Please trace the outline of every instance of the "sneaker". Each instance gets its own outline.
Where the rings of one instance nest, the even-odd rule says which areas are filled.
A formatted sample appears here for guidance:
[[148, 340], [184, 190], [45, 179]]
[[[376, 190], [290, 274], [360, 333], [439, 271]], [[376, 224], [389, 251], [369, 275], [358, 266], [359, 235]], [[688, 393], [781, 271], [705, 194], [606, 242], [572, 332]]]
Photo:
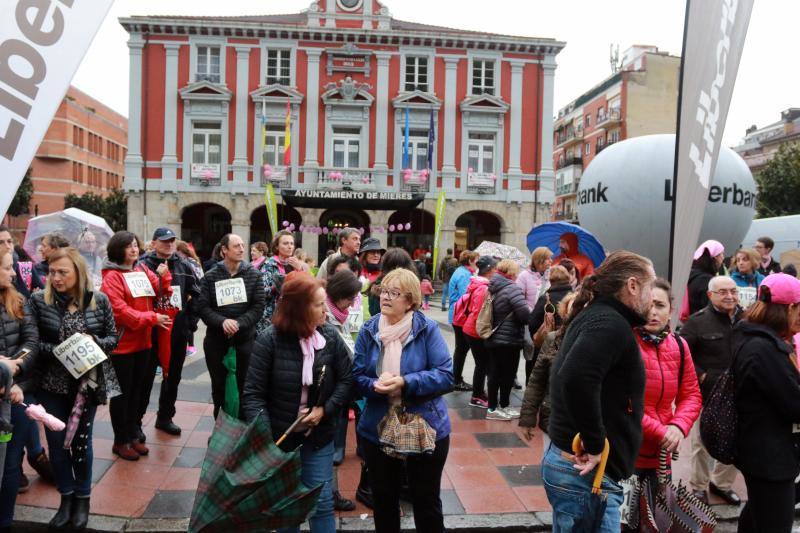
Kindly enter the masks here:
[[473, 396], [470, 401], [469, 404], [470, 406], [475, 407], [486, 409], [488, 409], [488, 401], [482, 398]]
[[521, 390], [522, 388], [522, 386], [518, 380], [515, 377], [513, 386], [514, 390]]
[[502, 408], [502, 410], [508, 415], [510, 419], [516, 419], [520, 418], [520, 414], [519, 410], [516, 409], [511, 407]]
[[187, 349], [186, 354], [187, 356], [191, 356], [195, 354], [197, 351], [195, 347], [190, 345], [186, 347], [188, 348]]
[[510, 421], [511, 419], [509, 415], [503, 410], [498, 408], [493, 410], [491, 409], [488, 410], [486, 416], [486, 420]]
[[28, 491], [30, 487], [30, 482], [28, 477], [23, 473], [21, 473], [20, 476], [19, 486], [18, 489], [18, 493], [24, 493]]
[[472, 386], [472, 385], [462, 380], [455, 384], [454, 389], [456, 391], [471, 391], [473, 387]]

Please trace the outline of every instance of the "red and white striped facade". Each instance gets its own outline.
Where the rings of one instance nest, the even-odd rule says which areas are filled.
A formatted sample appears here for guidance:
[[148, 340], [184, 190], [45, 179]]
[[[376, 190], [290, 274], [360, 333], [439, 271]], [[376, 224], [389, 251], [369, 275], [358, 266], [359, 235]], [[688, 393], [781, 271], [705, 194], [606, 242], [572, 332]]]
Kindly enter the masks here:
[[[555, 57], [565, 44], [554, 40], [480, 33], [394, 20], [378, 0], [318, 0], [300, 14], [211, 18], [150, 16], [125, 18], [120, 21], [130, 35], [130, 98], [129, 137], [124, 187], [130, 193], [130, 229], [145, 234], [162, 225], [185, 229], [184, 210], [198, 203], [213, 203], [229, 212], [231, 229], [249, 239], [251, 213], [263, 205], [264, 183], [272, 182], [288, 205], [299, 191], [347, 191], [379, 193], [386, 201], [374, 210], [368, 202], [353, 206], [346, 197], [296, 205], [306, 226], [332, 208], [361, 210], [368, 227], [387, 223], [396, 199], [398, 208], [412, 204], [432, 213], [436, 195], [444, 189], [449, 199], [441, 243], [453, 246], [459, 216], [472, 211], [487, 211], [500, 219], [500, 241], [522, 246], [537, 207], [540, 222], [553, 201], [552, 128]], [[291, 110], [291, 165], [284, 169], [281, 153], [287, 100]], [[406, 108], [409, 122], [411, 179], [402, 170]], [[430, 177], [426, 179], [428, 135], [432, 115], [435, 133]], [[267, 128], [267, 142], [262, 144], [262, 125]]]

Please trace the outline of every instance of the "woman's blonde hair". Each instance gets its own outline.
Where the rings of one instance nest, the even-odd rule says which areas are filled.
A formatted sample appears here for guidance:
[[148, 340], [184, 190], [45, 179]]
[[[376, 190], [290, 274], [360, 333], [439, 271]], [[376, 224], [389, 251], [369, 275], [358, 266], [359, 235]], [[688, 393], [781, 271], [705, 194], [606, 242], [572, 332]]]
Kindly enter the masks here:
[[517, 276], [520, 271], [520, 265], [515, 261], [511, 259], [504, 259], [499, 262], [496, 267], [496, 271], [512, 277]]
[[[88, 292], [92, 294], [92, 297], [88, 304], [89, 309], [95, 309], [96, 305], [92, 282], [88, 274], [88, 268], [85, 260], [82, 256], [75, 248], [69, 247], [59, 249], [47, 259], [50, 266], [56, 261], [66, 258], [72, 263], [77, 275], [77, 282], [72, 291], [72, 295], [75, 303], [79, 310], [83, 311], [85, 308], [84, 295]], [[47, 305], [55, 305], [55, 300], [54, 291], [50, 277], [48, 272], [47, 282], [44, 291], [44, 300]]]
[[422, 297], [419, 279], [416, 274], [409, 270], [404, 268], [397, 268], [388, 273], [382, 280], [381, 285], [383, 287], [393, 284], [397, 285], [401, 293], [405, 294], [411, 304], [412, 312], [420, 308], [422, 301]]
[[559, 284], [568, 284], [570, 281], [570, 274], [565, 267], [557, 265], [550, 268], [550, 281], [552, 285]]
[[[2, 296], [0, 300], [5, 308], [6, 312], [18, 321], [22, 321], [24, 317], [23, 303], [24, 301], [23, 297], [15, 288], [12, 281], [8, 288], [0, 289], [0, 293]], [[7, 254], [12, 257], [12, 268], [13, 266], [13, 256], [10, 251], [3, 249], [0, 252], [0, 263]], [[5, 354], [10, 355], [14, 354]]]
[[758, 269], [761, 263], [761, 255], [755, 250], [751, 248], [740, 248], [734, 256], [734, 264], [737, 262], [739, 254], [746, 254], [751, 264], [752, 269], [751, 273], [755, 273]]
[[548, 247], [541, 246], [533, 250], [531, 258], [530, 269], [537, 269], [543, 262], [552, 257], [553, 253]]

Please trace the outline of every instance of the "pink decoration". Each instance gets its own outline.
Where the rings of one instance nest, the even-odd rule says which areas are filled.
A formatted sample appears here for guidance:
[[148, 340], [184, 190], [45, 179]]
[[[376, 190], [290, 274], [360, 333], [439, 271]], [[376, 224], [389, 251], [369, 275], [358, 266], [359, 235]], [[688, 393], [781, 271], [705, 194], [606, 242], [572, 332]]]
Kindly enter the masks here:
[[370, 180], [368, 176], [366, 176], [362, 178], [362, 183], [367, 184], [369, 184]]
[[411, 223], [409, 222], [405, 224], [405, 228], [406, 230], [410, 230], [411, 228]]
[[427, 179], [429, 177], [430, 173], [429, 169], [423, 169], [420, 174], [423, 178]]
[[285, 221], [282, 221], [282, 228], [283, 226], [285, 228], [289, 226], [289, 222], [287, 220], [283, 220]]
[[333, 233], [334, 235], [338, 235], [341, 231], [341, 228], [337, 228], [339, 227], [333, 229]]
[[393, 225], [389, 225], [389, 228], [388, 228], [390, 232], [394, 232], [395, 230], [395, 225], [391, 224]]
[[363, 227], [359, 227], [359, 232], [362, 236], [365, 232], [365, 228]]
[[206, 179], [211, 179], [215, 177], [213, 172], [209, 169], [205, 169], [201, 174], [201, 178]]
[[493, 182], [496, 181], [497, 178], [495, 174], [491, 174], [490, 177], [490, 178]]
[[473, 173], [474, 171], [473, 167], [469, 167], [468, 170], [469, 173]]
[[263, 174], [264, 178], [268, 179], [271, 177], [272, 173], [272, 169], [271, 165], [267, 164], [263, 165]]
[[338, 181], [342, 179], [344, 175], [340, 172], [336, 171], [331, 171], [328, 176], [330, 180], [334, 181]]
[[329, 229], [327, 227], [323, 227], [325, 228], [322, 228], [322, 233], [326, 235], [329, 233]]
[[302, 232], [304, 232], [306, 229], [306, 225], [305, 227], [302, 223], [299, 227], [299, 231]]
[[64, 422], [52, 415], [46, 412], [45, 408], [41, 405], [35, 404], [27, 407], [26, 414], [31, 420], [42, 422], [50, 431], [63, 431], [66, 427]]
[[291, 223], [288, 228], [290, 232], [291, 231], [295, 231], [295, 224], [293, 223]]

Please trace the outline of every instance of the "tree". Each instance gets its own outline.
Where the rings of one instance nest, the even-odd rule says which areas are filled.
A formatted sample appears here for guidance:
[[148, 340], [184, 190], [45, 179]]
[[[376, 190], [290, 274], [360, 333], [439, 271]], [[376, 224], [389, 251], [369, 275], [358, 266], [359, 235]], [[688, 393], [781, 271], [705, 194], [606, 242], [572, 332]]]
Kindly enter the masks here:
[[800, 213], [800, 144], [792, 143], [781, 146], [776, 154], [756, 177], [759, 190], [757, 213], [759, 218], [791, 215]]
[[74, 207], [101, 217], [106, 220], [113, 231], [117, 231], [126, 229], [127, 223], [127, 197], [124, 192], [118, 189], [114, 189], [106, 198], [91, 192], [88, 192], [81, 196], [70, 194], [65, 197], [65, 208]]
[[34, 191], [31, 176], [32, 168], [29, 168], [22, 180], [18, 189], [7, 211], [7, 214], [13, 216], [17, 216], [29, 213], [30, 209], [29, 208]]

